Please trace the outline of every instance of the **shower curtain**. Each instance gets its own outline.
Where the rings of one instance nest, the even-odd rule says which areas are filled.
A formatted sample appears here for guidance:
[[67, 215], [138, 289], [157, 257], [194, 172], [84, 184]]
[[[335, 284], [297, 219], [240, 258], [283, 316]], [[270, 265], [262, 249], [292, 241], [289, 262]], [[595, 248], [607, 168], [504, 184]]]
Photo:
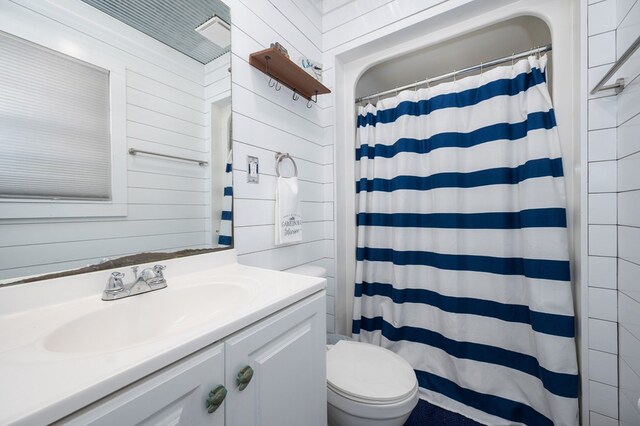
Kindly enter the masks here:
[[489, 425], [578, 425], [578, 378], [574, 335], [574, 320], [567, 235], [564, 177], [556, 123], [545, 76], [546, 56], [530, 58], [471, 77], [415, 91], [407, 91], [359, 109], [357, 121], [356, 173], [357, 219], [356, 275], [353, 332], [357, 339], [386, 347], [410, 361], [416, 373], [422, 399]]
[[221, 211], [220, 229], [218, 239], [218, 247], [231, 247], [233, 243], [232, 231], [233, 233], [233, 196], [232, 173], [232, 161], [233, 155], [231, 149], [228, 154], [225, 170], [225, 184], [223, 192], [222, 213]]

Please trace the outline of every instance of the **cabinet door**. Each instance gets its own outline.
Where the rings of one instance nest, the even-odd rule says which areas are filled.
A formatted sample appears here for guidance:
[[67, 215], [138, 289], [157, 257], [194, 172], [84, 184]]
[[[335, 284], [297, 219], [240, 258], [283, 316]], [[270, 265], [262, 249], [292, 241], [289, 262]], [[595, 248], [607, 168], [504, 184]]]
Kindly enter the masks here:
[[61, 421], [60, 424], [71, 425], [150, 425], [158, 426], [191, 425], [205, 425], [224, 426], [225, 402], [215, 412], [208, 414], [206, 403], [210, 390], [224, 382], [224, 344], [220, 343], [197, 353], [137, 382]]
[[[228, 391], [226, 410], [226, 426], [249, 426], [253, 425], [272, 426], [326, 426], [326, 343], [325, 296], [323, 291], [252, 326], [227, 339], [225, 350], [227, 363], [226, 380]], [[240, 391], [236, 383], [236, 375], [244, 366], [250, 366], [254, 371], [252, 379], [244, 390]]]

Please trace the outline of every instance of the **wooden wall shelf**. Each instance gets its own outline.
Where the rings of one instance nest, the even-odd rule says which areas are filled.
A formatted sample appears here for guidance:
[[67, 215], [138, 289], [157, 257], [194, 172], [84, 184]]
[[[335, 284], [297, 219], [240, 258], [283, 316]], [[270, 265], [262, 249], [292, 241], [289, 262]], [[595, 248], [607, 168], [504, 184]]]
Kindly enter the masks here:
[[310, 75], [275, 48], [269, 48], [251, 54], [249, 60], [250, 65], [251, 65], [292, 90], [308, 100], [313, 100], [317, 95], [330, 93], [331, 91], [319, 81]]

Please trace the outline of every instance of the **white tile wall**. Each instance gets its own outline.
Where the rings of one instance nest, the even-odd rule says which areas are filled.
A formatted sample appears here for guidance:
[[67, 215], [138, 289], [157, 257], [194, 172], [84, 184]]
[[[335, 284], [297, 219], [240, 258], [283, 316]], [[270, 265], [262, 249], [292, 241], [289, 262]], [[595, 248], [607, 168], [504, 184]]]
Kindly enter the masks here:
[[594, 130], [606, 128], [612, 128], [616, 127], [617, 121], [617, 102], [615, 97], [611, 96], [607, 96], [607, 97], [590, 100], [588, 104], [589, 115], [588, 122], [588, 126], [589, 130]]
[[615, 160], [617, 157], [616, 153], [617, 149], [617, 143], [616, 145], [617, 135], [616, 128], [607, 128], [609, 129], [596, 130], [589, 132], [588, 139], [588, 149], [589, 161]]
[[618, 418], [618, 387], [608, 385], [595, 381], [590, 381], [590, 387], [589, 392], [590, 398], [589, 402], [591, 411], [613, 418]]
[[614, 289], [617, 287], [617, 278], [616, 273], [617, 259], [613, 257], [602, 257], [592, 256], [589, 258], [588, 273], [588, 281], [590, 287], [596, 287]]
[[589, 255], [600, 256], [610, 256], [615, 257], [617, 254], [617, 229], [615, 225], [589, 225], [588, 238], [589, 236]]
[[640, 96], [640, 79], [632, 76], [625, 76], [626, 82], [626, 86], [624, 91], [618, 95], [617, 114], [617, 121], [620, 125], [624, 123], [635, 116], [640, 113], [640, 103], [637, 101]]
[[621, 357], [620, 364], [620, 420], [622, 425], [636, 425], [640, 424], [640, 412], [638, 407], [638, 403], [640, 396], [640, 377], [630, 368], [625, 359]]
[[[640, 424], [640, 412], [637, 405], [640, 397], [640, 278], [640, 209], [640, 173], [637, 169], [640, 165], [640, 140], [638, 136], [640, 125], [640, 53], [636, 52], [619, 73], [627, 81], [627, 87], [618, 97], [617, 109], [618, 135], [618, 200], [618, 310], [619, 332], [619, 412], [620, 424], [627, 426]], [[640, 33], [640, 2], [629, 0], [618, 0], [617, 54], [620, 55]]]
[[619, 292], [618, 305], [619, 309], [618, 318], [621, 328], [623, 328], [630, 332], [636, 338], [640, 339], [640, 315], [637, 314], [640, 312], [640, 302], [633, 299], [622, 292]]
[[617, 321], [617, 291], [613, 289], [606, 289], [591, 287], [589, 289], [589, 317], [591, 318], [611, 321], [613, 322]]
[[593, 194], [589, 194], [588, 199], [589, 206], [588, 217], [588, 224], [617, 224], [617, 193], [595, 193]]
[[588, 178], [589, 179], [588, 183], [589, 193], [608, 192], [616, 192], [617, 184], [617, 161], [600, 161], [598, 162], [593, 162], [589, 163]]
[[613, 418], [608, 417], [591, 411], [590, 416], [590, 426], [618, 426], [618, 420]]
[[618, 57], [622, 55], [635, 40], [640, 32], [640, 5], [636, 1], [621, 21], [617, 28], [616, 40]]
[[588, 61], [589, 67], [592, 67], [615, 62], [616, 58], [615, 41], [615, 31], [610, 31], [589, 37], [588, 55], [589, 55]]
[[595, 319], [589, 319], [588, 324], [589, 348], [614, 354], [617, 354], [618, 350], [617, 328], [617, 324], [614, 322]]
[[618, 252], [620, 258], [636, 264], [640, 264], [640, 228], [634, 227], [618, 226], [618, 240], [619, 248]]
[[[613, 426], [619, 424], [618, 393], [618, 290], [618, 230], [619, 216], [628, 214], [623, 211], [631, 200], [626, 196], [619, 202], [619, 151], [630, 153], [638, 143], [634, 140], [631, 123], [627, 128], [620, 129], [619, 97], [609, 90], [596, 95], [587, 94], [588, 104], [588, 229], [588, 320], [589, 408], [590, 412], [589, 419], [591, 426]], [[588, 88], [593, 87], [616, 59], [616, 39], [620, 22], [618, 12], [632, 7], [623, 5], [624, 0], [606, 0], [588, 3]], [[619, 138], [626, 142], [619, 144]]]
[[594, 4], [590, 5], [588, 9], [588, 35], [591, 36], [598, 34], [615, 30], [617, 26], [616, 17], [616, 0], [607, 0]]
[[640, 140], [637, 136], [640, 132], [640, 113], [617, 128], [617, 151], [618, 159], [640, 151]]
[[632, 334], [623, 326], [621, 326], [619, 332], [619, 343], [620, 355], [634, 372], [638, 375], [640, 375], [640, 340]]
[[589, 350], [589, 379], [613, 386], [618, 386], [618, 371], [617, 367], [618, 361], [618, 357], [614, 354], [592, 350]]
[[627, 15], [632, 6], [638, 1], [636, 0], [617, 0], [616, 9], [617, 7], [616, 14], [616, 22], [618, 26]]
[[640, 153], [636, 153], [618, 160], [618, 164], [617, 171], [618, 191], [627, 191], [640, 189]]
[[[623, 259], [617, 259], [618, 263], [618, 290], [627, 296], [639, 302], [640, 302], [640, 265], [628, 261]], [[640, 357], [640, 352], [638, 352], [638, 356]]]

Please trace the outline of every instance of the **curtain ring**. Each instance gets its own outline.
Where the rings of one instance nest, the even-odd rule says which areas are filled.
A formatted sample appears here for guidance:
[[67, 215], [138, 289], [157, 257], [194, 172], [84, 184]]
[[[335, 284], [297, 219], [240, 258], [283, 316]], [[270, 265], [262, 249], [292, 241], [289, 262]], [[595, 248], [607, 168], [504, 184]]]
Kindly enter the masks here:
[[276, 91], [280, 91], [282, 87], [279, 81], [278, 80], [274, 80], [276, 81], [275, 85], [275, 89]]
[[417, 92], [418, 82], [419, 81], [415, 81], [414, 90], [414, 92]]
[[427, 88], [430, 88], [430, 84], [428, 74], [425, 79], [426, 85], [427, 83]]
[[515, 59], [515, 52], [512, 53], [511, 64], [512, 68], [514, 67]]
[[457, 72], [455, 69], [453, 72], [453, 81], [455, 84], [456, 80]]
[[299, 95], [298, 97], [297, 93], [295, 89], [293, 91], [292, 98], [295, 102], [296, 101], [299, 99]]

